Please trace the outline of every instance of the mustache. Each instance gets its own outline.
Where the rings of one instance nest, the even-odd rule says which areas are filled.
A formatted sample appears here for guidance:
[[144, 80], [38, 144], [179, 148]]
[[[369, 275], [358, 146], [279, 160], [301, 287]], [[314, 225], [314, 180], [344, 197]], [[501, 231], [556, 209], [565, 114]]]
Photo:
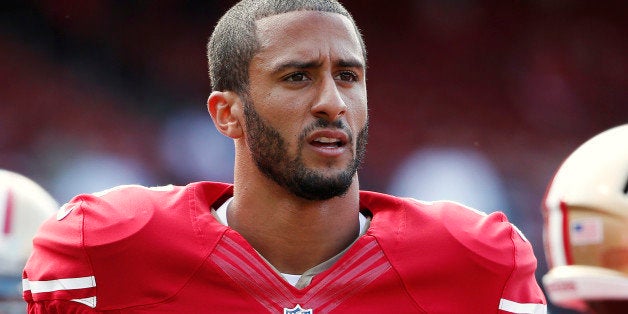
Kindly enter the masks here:
[[299, 136], [299, 138], [301, 141], [306, 138], [308, 134], [318, 129], [324, 129], [329, 128], [341, 130], [347, 134], [349, 143], [353, 143], [353, 134], [349, 128], [343, 120], [336, 120], [331, 122], [327, 120], [320, 118], [319, 118], [306, 127], [304, 128]]

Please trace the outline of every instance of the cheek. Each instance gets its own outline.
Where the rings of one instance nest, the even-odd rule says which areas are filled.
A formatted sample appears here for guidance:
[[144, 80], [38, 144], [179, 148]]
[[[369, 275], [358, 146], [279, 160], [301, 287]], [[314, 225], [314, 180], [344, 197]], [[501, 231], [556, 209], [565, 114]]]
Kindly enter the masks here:
[[348, 108], [355, 120], [361, 123], [365, 123], [368, 118], [368, 102], [366, 88], [364, 84], [360, 86], [350, 90], [347, 94]]
[[357, 110], [357, 115], [356, 113], [357, 118], [361, 123], [363, 126], [368, 120], [368, 107], [365, 105], [364, 105]]
[[264, 105], [260, 106], [256, 106], [258, 109], [258, 113], [265, 124], [276, 131], [284, 142], [287, 153], [291, 155], [295, 155], [298, 148], [299, 138], [304, 123], [299, 112], [293, 108], [276, 105]]
[[290, 141], [290, 137], [294, 136], [298, 137], [300, 131], [303, 125], [305, 117], [307, 117], [309, 111], [306, 105], [303, 105], [303, 101], [295, 97], [291, 97], [284, 93], [270, 92], [261, 99], [259, 107], [260, 113], [266, 120], [284, 136], [286, 140]]
[[368, 122], [369, 117], [368, 114], [368, 108], [366, 100], [361, 100], [354, 103], [350, 110], [351, 110], [351, 118], [356, 132], [359, 132]]

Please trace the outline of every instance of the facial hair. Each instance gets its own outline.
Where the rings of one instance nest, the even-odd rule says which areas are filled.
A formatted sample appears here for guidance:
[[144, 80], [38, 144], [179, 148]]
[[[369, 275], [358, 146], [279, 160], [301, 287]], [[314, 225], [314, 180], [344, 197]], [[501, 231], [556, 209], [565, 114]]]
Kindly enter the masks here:
[[[325, 200], [346, 194], [358, 169], [361, 165], [365, 155], [368, 132], [368, 120], [355, 139], [342, 121], [330, 122], [324, 119], [319, 119], [304, 129], [299, 136], [299, 144], [295, 155], [292, 159], [288, 153], [286, 142], [279, 132], [261, 118], [250, 100], [245, 100], [243, 105], [247, 130], [246, 137], [249, 149], [258, 168], [263, 174], [298, 197], [308, 200]], [[309, 132], [319, 128], [327, 128], [330, 127], [342, 129], [350, 136], [347, 145], [351, 146], [356, 139], [356, 151], [350, 163], [341, 173], [330, 176], [326, 176], [315, 170], [306, 167], [302, 159], [302, 151], [304, 140]]]

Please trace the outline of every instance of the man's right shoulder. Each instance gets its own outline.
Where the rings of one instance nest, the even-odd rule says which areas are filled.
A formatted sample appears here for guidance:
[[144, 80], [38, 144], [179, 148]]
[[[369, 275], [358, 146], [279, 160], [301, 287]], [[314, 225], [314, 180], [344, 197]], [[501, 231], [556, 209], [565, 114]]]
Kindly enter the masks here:
[[[197, 183], [184, 186], [171, 185], [155, 187], [148, 187], [137, 185], [125, 185], [94, 193], [78, 195], [60, 208], [55, 216], [44, 222], [34, 240], [35, 249], [51, 241], [60, 245], [79, 246], [87, 249], [135, 239], [146, 240], [145, 237], [155, 240], [162, 239], [164, 230], [191, 230], [206, 229], [211, 226], [214, 219], [211, 217], [209, 208], [228, 188], [228, 186]], [[208, 235], [196, 232], [198, 236], [206, 237]]]
[[[159, 217], [160, 212], [172, 208], [182, 207], [177, 205], [187, 199], [185, 188], [173, 186], [153, 187], [147, 187], [136, 185], [124, 185], [91, 194], [78, 195], [61, 207], [54, 218], [47, 221], [42, 228], [41, 233], [60, 231], [65, 231], [73, 229], [82, 231], [78, 235], [82, 236], [81, 243], [85, 246], [101, 245], [128, 237], [144, 228], [146, 224]], [[173, 219], [170, 223], [175, 223], [180, 219]], [[182, 218], [177, 215], [172, 218]]]
[[[53, 217], [44, 223], [33, 240], [34, 250], [24, 270], [25, 282], [32, 286], [26, 287], [25, 299], [36, 302], [51, 300], [73, 300], [87, 297], [95, 299], [97, 291], [99, 304], [131, 306], [160, 300], [136, 300], [119, 292], [139, 289], [135, 295], [149, 293], [141, 289], [161, 289], [159, 296], [171, 295], [185, 283], [193, 272], [207, 256], [226, 228], [214, 219], [208, 206], [227, 191], [229, 187], [225, 185], [192, 184], [184, 187], [171, 186], [152, 188], [137, 186], [122, 186], [98, 193], [77, 196], [62, 207], [57, 217]], [[67, 280], [80, 284], [81, 288], [68, 290], [56, 288], [48, 292], [46, 287]], [[169, 284], [165, 286], [160, 280], [167, 277]], [[145, 285], [136, 286], [136, 282], [144, 282]]]

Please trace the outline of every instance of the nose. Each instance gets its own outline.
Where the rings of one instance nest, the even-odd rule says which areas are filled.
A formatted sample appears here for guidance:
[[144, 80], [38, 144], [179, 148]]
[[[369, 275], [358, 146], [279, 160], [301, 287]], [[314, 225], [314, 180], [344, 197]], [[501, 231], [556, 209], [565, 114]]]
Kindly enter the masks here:
[[311, 111], [314, 116], [327, 120], [331, 122], [335, 121], [344, 115], [346, 112], [347, 107], [340, 91], [335, 81], [331, 76], [321, 81], [319, 92], [315, 104], [311, 107]]

